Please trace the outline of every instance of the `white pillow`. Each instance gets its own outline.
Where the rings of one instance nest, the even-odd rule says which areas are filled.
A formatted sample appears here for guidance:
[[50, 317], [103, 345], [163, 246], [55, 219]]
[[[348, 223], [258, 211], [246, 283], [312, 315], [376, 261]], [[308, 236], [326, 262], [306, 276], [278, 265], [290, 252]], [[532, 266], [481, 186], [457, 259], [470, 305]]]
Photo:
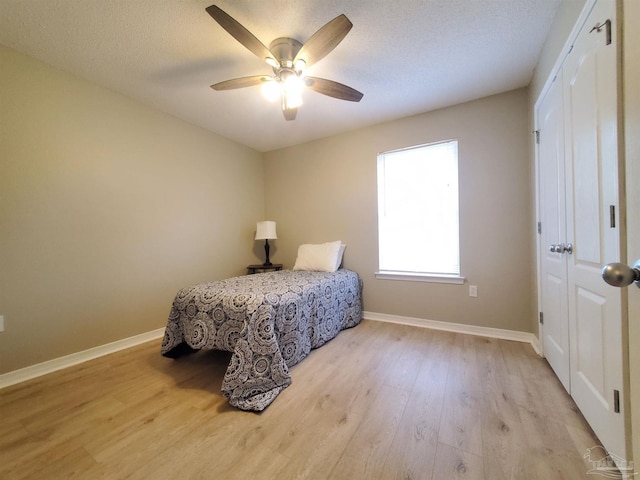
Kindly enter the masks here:
[[341, 244], [339, 250], [338, 255], [336, 259], [335, 270], [339, 269], [342, 263], [343, 256], [346, 246], [345, 244]]
[[293, 270], [307, 270], [318, 271], [335, 272], [341, 264], [341, 243], [339, 240], [334, 242], [329, 242], [322, 244], [304, 244], [299, 246], [296, 261]]

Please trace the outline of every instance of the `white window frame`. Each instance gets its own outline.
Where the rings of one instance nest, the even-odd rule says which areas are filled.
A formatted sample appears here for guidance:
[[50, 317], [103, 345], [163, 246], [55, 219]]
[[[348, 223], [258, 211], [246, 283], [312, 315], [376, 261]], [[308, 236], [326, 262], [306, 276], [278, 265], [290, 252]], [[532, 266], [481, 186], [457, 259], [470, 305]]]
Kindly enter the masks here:
[[[380, 268], [381, 255], [380, 244], [380, 221], [382, 214], [384, 191], [384, 173], [381, 173], [385, 155], [411, 150], [428, 148], [428, 147], [455, 142], [457, 169], [459, 165], [457, 153], [458, 142], [456, 138], [447, 140], [379, 153], [377, 159], [377, 165], [378, 187], [377, 193], [378, 203], [378, 233], [379, 247], [378, 256], [379, 267], [374, 276], [379, 279], [440, 283], [457, 284], [463, 284], [466, 279], [461, 274], [461, 265], [458, 265], [458, 273], [453, 273], [431, 272], [409, 271], [385, 270]], [[460, 253], [459, 214], [458, 215], [458, 258], [460, 258]], [[457, 185], [459, 189], [459, 175], [457, 174]], [[459, 190], [458, 192], [458, 207], [459, 205]]]

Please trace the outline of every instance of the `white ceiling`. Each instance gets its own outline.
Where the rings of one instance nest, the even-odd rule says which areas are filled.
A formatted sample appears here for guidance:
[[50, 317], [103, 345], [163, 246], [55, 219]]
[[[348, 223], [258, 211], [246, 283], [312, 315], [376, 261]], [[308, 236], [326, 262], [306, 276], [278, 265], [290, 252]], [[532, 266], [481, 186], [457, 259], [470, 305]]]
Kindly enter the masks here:
[[[0, 0], [0, 43], [11, 48], [260, 151], [267, 151], [402, 117], [423, 112], [526, 86], [532, 78], [532, 73], [560, 0], [133, 0]], [[328, 56], [311, 67], [309, 74], [343, 83], [365, 93], [359, 103], [338, 100], [307, 90], [295, 121], [285, 122], [278, 103], [267, 103], [256, 86], [232, 91], [215, 91], [208, 87], [214, 83], [241, 76], [272, 74], [271, 68], [231, 37], [204, 11], [212, 2], [227, 12], [267, 46], [276, 37], [288, 36], [303, 42], [334, 17], [344, 12], [354, 25], [349, 34]]]

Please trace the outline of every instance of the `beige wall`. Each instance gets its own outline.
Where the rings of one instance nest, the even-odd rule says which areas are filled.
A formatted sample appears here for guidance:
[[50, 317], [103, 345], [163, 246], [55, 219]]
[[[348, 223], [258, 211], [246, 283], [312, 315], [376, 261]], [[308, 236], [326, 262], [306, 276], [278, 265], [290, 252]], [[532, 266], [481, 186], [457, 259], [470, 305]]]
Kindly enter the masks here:
[[[529, 140], [526, 88], [468, 103], [265, 154], [266, 211], [269, 218], [278, 222], [278, 238], [272, 259], [292, 267], [299, 244], [340, 239], [348, 245], [345, 255], [345, 266], [358, 272], [364, 279], [364, 308], [370, 312], [523, 331], [532, 331], [531, 319], [533, 308], [531, 255], [534, 227], [531, 205], [532, 178], [529, 167]], [[452, 138], [459, 140], [461, 269], [468, 282], [478, 286], [478, 298], [468, 297], [468, 286], [381, 280], [374, 277], [377, 266], [377, 225], [376, 156], [378, 152]]]
[[0, 47], [0, 314], [5, 316], [6, 330], [0, 334], [0, 374], [165, 326], [174, 292], [188, 284], [241, 274], [247, 264], [256, 261], [252, 237], [256, 221], [262, 219], [264, 210], [263, 166], [261, 154], [125, 98], [12, 51]]

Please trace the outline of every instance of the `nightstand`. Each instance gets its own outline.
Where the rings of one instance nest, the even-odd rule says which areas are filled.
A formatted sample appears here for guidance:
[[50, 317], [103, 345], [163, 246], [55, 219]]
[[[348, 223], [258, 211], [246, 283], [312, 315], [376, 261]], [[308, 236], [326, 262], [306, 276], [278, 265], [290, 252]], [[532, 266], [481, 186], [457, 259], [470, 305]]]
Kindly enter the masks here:
[[248, 265], [247, 270], [248, 274], [252, 274], [265, 272], [270, 271], [277, 271], [282, 270], [283, 264], [275, 264], [267, 265], [257, 264], [252, 265]]

